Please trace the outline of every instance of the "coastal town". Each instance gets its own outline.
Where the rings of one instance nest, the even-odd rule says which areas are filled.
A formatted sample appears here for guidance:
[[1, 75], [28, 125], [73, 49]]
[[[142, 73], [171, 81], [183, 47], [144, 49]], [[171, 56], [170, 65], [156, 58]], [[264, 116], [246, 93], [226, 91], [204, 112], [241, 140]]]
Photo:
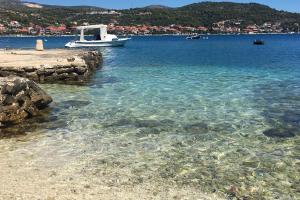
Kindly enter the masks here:
[[[239, 34], [243, 33], [246, 34], [269, 33], [294, 33], [296, 31], [291, 31], [282, 27], [280, 23], [274, 23], [266, 22], [261, 25], [254, 24], [248, 25], [243, 28], [241, 20], [225, 20], [213, 24], [212, 27], [198, 26], [194, 27], [192, 26], [188, 26], [172, 24], [167, 26], [136, 25], [120, 25], [112, 23], [108, 24], [108, 31], [115, 34], [122, 35], [141, 35], [164, 34], [172, 34], [177, 35], [199, 33], [205, 34], [209, 33], [222, 34]], [[17, 21], [0, 21], [0, 35], [9, 35], [13, 34], [26, 35], [70, 35], [75, 33], [77, 25], [90, 25], [86, 22], [81, 24], [73, 21], [71, 25], [61, 24], [57, 24], [44, 27], [42, 26], [31, 23], [27, 26]], [[294, 26], [299, 28], [296, 32], [300, 32], [300, 27], [298, 23]]]
[[[166, 34], [180, 35], [193, 34], [247, 34], [270, 33], [300, 33], [300, 15], [295, 13], [285, 12], [275, 10], [267, 6], [256, 4], [235, 4], [225, 3], [215, 4], [206, 2], [172, 9], [167, 7], [157, 6], [151, 6], [140, 8], [118, 10], [93, 7], [54, 7], [40, 4], [24, 2], [18, 0], [14, 0], [14, 4], [10, 1], [6, 7], [0, 8], [0, 35], [70, 35], [75, 33], [77, 26], [85, 26], [95, 24], [108, 24], [108, 32], [118, 35], [143, 35]], [[233, 9], [246, 9], [244, 14], [237, 12]], [[222, 12], [226, 6], [228, 13]], [[258, 15], [254, 15], [256, 10], [260, 10]], [[209, 14], [213, 10], [218, 13]]]

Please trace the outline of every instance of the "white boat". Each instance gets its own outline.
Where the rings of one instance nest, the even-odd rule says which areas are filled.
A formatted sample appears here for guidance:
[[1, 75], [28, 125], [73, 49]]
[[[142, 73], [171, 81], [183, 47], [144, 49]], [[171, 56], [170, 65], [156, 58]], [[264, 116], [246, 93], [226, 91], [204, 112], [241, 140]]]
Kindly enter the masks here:
[[[99, 24], [101, 25], [99, 25], [80, 26], [76, 29], [80, 31], [80, 39], [78, 40], [73, 41], [69, 42], [65, 45], [65, 47], [72, 48], [79, 48], [98, 47], [113, 47], [124, 46], [126, 42], [127, 41], [131, 39], [129, 38], [119, 38], [115, 35], [109, 34], [107, 32], [107, 25]], [[93, 40], [86, 40], [85, 37], [85, 31], [89, 31], [87, 30], [96, 30], [95, 39]], [[100, 30], [98, 32], [97, 28], [98, 29]]]
[[200, 39], [201, 36], [198, 34], [194, 35], [192, 35], [185, 38], [189, 40]]

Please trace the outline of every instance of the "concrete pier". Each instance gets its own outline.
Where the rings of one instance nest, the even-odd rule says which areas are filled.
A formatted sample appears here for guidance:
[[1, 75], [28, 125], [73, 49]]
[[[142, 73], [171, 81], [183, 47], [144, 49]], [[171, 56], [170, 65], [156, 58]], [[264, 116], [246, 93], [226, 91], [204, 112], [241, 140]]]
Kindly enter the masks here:
[[54, 49], [52, 50], [37, 51], [33, 50], [0, 50], [0, 77], [6, 77], [12, 75], [17, 76], [24, 77], [37, 82], [44, 83], [55, 83], [82, 82], [86, 80], [96, 69], [101, 67], [102, 59], [101, 54], [95, 51], [70, 50], [64, 49]]

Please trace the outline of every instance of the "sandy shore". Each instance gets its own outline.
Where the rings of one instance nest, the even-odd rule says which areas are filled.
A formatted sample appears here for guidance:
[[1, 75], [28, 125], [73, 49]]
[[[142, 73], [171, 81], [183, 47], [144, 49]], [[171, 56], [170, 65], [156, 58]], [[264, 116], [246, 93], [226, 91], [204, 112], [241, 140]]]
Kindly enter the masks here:
[[[94, 199], [111, 200], [136, 200], [186, 200], [216, 200], [223, 199], [214, 194], [204, 194], [199, 188], [187, 187], [179, 187], [168, 183], [156, 182], [150, 182], [146, 181], [141, 183], [133, 183], [132, 181], [123, 179], [127, 176], [118, 176], [114, 173], [108, 171], [99, 173], [88, 169], [82, 169], [81, 166], [87, 163], [70, 162], [62, 166], [40, 167], [29, 161], [25, 158], [14, 162], [12, 157], [0, 155], [1, 160], [0, 165], [0, 199], [10, 200], [11, 199], [19, 199], [30, 200], [34, 199], [49, 200], [58, 200], [83, 199], [90, 200]], [[24, 152], [27, 158], [29, 152]], [[122, 172], [125, 174], [128, 172]], [[51, 161], [49, 161], [48, 166]]]

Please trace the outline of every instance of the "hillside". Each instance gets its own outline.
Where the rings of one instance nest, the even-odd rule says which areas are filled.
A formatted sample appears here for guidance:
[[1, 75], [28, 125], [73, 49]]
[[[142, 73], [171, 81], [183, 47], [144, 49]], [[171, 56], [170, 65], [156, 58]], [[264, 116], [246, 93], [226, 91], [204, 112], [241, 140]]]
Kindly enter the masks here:
[[21, 5], [21, 1], [19, 0], [0, 0], [0, 7], [8, 7], [12, 6]]
[[267, 6], [259, 4], [253, 3], [246, 4], [230, 3], [231, 2], [215, 3], [206, 2], [204, 3], [192, 4], [179, 8], [179, 14], [186, 16], [190, 16], [191, 23], [197, 23], [200, 19], [202, 24], [207, 25], [219, 21], [223, 20], [236, 19], [243, 20], [245, 24], [256, 24], [260, 25], [266, 22], [279, 22], [286, 23], [295, 22], [299, 22], [300, 18], [300, 14], [291, 13], [282, 11], [278, 11]]
[[31, 23], [45, 27], [50, 25], [65, 24], [70, 27], [75, 23], [80, 24], [86, 22], [91, 24], [102, 23], [106, 24], [111, 23], [122, 25], [138, 25], [165, 26], [173, 24], [185, 26], [205, 26], [211, 31], [216, 23], [228, 20], [226, 23], [238, 24], [239, 28], [243, 28], [253, 24], [261, 25], [265, 23], [280, 24], [281, 28], [288, 31], [297, 31], [300, 23], [300, 14], [276, 10], [264, 5], [252, 3], [247, 4], [223, 2], [218, 3], [208, 2], [197, 3], [177, 8], [173, 8], [157, 5], [140, 8], [111, 11], [106, 9], [96, 7], [84, 6], [55, 6], [32, 4], [26, 4], [22, 3], [18, 0], [0, 0], [0, 24], [6, 24], [13, 20], [19, 21], [22, 26], [27, 26]]
[[[238, 20], [242, 21], [244, 26], [251, 24], [256, 24], [260, 25], [266, 22], [274, 23], [279, 22], [288, 25], [300, 22], [300, 14], [290, 13], [291, 12], [278, 11], [267, 6], [253, 3], [248, 4], [230, 3], [225, 2], [219, 3], [203, 2], [189, 5], [174, 9], [170, 8], [150, 9], [145, 8], [143, 9], [138, 9], [124, 10], [123, 12], [124, 16], [119, 19], [120, 24], [140, 24], [163, 25], [175, 24], [197, 26], [203, 26], [212, 27], [213, 23], [225, 20]], [[152, 15], [138, 15], [142, 12], [146, 13], [151, 11]]]

